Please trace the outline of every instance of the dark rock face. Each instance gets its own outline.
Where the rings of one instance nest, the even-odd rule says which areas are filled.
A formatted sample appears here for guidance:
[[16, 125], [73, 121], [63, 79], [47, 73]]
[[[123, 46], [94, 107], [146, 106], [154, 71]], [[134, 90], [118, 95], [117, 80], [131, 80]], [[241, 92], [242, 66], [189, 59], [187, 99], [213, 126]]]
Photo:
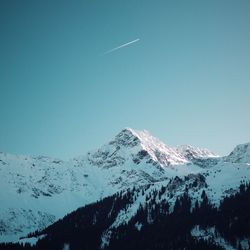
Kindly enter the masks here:
[[147, 151], [146, 150], [142, 150], [140, 151], [134, 156], [133, 157], [133, 161], [134, 163], [138, 164], [144, 159], [149, 159], [150, 157]]

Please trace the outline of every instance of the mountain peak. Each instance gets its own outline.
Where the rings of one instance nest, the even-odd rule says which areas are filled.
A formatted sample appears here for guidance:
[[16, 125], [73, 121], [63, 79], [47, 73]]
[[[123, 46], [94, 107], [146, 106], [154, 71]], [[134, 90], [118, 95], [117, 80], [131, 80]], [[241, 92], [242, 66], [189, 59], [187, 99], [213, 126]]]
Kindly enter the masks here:
[[126, 128], [116, 135], [114, 140], [111, 141], [111, 144], [115, 141], [122, 144], [122, 145], [135, 146], [139, 144], [143, 147], [149, 147], [166, 148], [167, 146], [162, 142], [158, 139], [150, 134], [147, 130], [137, 130], [130, 128]]
[[115, 144], [119, 146], [132, 147], [139, 145], [140, 142], [138, 137], [135, 131], [136, 130], [134, 130], [130, 128], [126, 128], [124, 129], [116, 135], [114, 139], [108, 144], [112, 145]]
[[234, 163], [250, 163], [250, 142], [246, 143], [237, 145], [231, 153], [226, 157], [225, 156], [226, 161]]
[[174, 149], [166, 145], [158, 139], [153, 136], [146, 130], [141, 131], [129, 128], [125, 128], [117, 135], [115, 137], [108, 145], [115, 145], [118, 147], [134, 148], [139, 147], [134, 150], [136, 151], [140, 150], [146, 152], [154, 162], [158, 162], [162, 166], [174, 165], [183, 164], [187, 162], [187, 160], [181, 154]]
[[218, 155], [209, 150], [205, 148], [194, 147], [190, 145], [181, 145], [176, 147], [177, 151], [181, 153], [183, 156], [189, 160], [200, 158], [207, 158], [214, 157], [218, 157]]

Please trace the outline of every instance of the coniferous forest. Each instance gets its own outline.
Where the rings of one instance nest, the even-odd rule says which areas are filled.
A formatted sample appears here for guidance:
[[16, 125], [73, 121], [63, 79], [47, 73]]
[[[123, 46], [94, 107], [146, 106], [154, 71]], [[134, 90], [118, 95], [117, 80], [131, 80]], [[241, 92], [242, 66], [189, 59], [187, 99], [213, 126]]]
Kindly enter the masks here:
[[[250, 184], [241, 184], [238, 192], [230, 196], [223, 199], [218, 207], [213, 206], [209, 201], [205, 191], [203, 190], [200, 201], [192, 205], [192, 201], [188, 194], [188, 191], [176, 199], [173, 209], [170, 212], [170, 205], [167, 201], [157, 202], [157, 198], [164, 193], [164, 187], [160, 190], [155, 190], [148, 199], [146, 204], [140, 206], [135, 215], [129, 222], [112, 229], [112, 233], [109, 238], [109, 244], [103, 245], [103, 249], [110, 250], [136, 250], [181, 249], [224, 249], [211, 238], [207, 240], [202, 238], [193, 237], [191, 233], [192, 229], [197, 225], [201, 228], [215, 228], [215, 233], [214, 237], [222, 237], [236, 249], [242, 249], [240, 239], [250, 238]], [[125, 208], [132, 204], [134, 195], [139, 191], [135, 188], [127, 191], [124, 195], [122, 192], [92, 204], [86, 206], [77, 210], [40, 232], [35, 232], [29, 236], [35, 236], [46, 234], [45, 238], [38, 240], [36, 246], [13, 244], [1, 244], [0, 249], [10, 250], [14, 249], [51, 250], [59, 250], [66, 249], [65, 245], [69, 245], [71, 250], [96, 250], [100, 248], [104, 231], [112, 225], [120, 210]]]

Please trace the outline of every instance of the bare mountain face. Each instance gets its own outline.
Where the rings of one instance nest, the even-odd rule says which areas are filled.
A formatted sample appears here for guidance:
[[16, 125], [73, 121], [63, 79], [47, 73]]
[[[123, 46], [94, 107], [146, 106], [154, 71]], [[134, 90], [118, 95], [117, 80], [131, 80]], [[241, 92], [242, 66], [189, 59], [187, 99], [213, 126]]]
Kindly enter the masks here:
[[[171, 192], [171, 200], [175, 200], [177, 196], [184, 192], [188, 184], [194, 199], [206, 187], [209, 199], [217, 205], [226, 194], [235, 192], [241, 181], [250, 180], [249, 152], [250, 147], [243, 145], [238, 146], [228, 157], [219, 157], [208, 150], [185, 146], [171, 148], [152, 136], [146, 131], [138, 131], [130, 129], [124, 129], [109, 142], [95, 151], [90, 152], [83, 156], [67, 161], [40, 156], [39, 157], [21, 156], [0, 153], [1, 194], [0, 199], [0, 241], [15, 241], [30, 232], [44, 228], [70, 212], [78, 208], [114, 194], [120, 191], [126, 192], [128, 188], [148, 186], [158, 188], [165, 184]], [[143, 194], [135, 203], [130, 215], [124, 218], [130, 218], [145, 198]], [[118, 217], [117, 223], [122, 221], [122, 217]]]

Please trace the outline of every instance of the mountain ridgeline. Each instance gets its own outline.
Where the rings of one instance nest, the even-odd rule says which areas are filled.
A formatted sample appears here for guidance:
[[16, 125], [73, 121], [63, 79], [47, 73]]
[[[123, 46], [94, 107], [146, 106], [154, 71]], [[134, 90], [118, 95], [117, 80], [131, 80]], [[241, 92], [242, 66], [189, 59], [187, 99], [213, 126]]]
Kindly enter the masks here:
[[249, 249], [250, 245], [250, 156], [250, 143], [239, 145], [227, 156], [221, 157], [206, 149], [195, 148], [189, 145], [174, 147], [169, 147], [152, 136], [146, 131], [137, 131], [130, 129], [124, 129], [108, 143], [96, 150], [66, 162], [46, 157], [38, 157], [16, 156], [0, 153], [0, 170], [4, 177], [1, 187], [9, 191], [2, 195], [0, 207], [0, 240], [5, 243], [0, 244], [0, 249], [37, 249], [70, 250], [87, 249], [92, 250], [105, 249], [109, 250], [118, 249], [124, 250], [133, 249]]

